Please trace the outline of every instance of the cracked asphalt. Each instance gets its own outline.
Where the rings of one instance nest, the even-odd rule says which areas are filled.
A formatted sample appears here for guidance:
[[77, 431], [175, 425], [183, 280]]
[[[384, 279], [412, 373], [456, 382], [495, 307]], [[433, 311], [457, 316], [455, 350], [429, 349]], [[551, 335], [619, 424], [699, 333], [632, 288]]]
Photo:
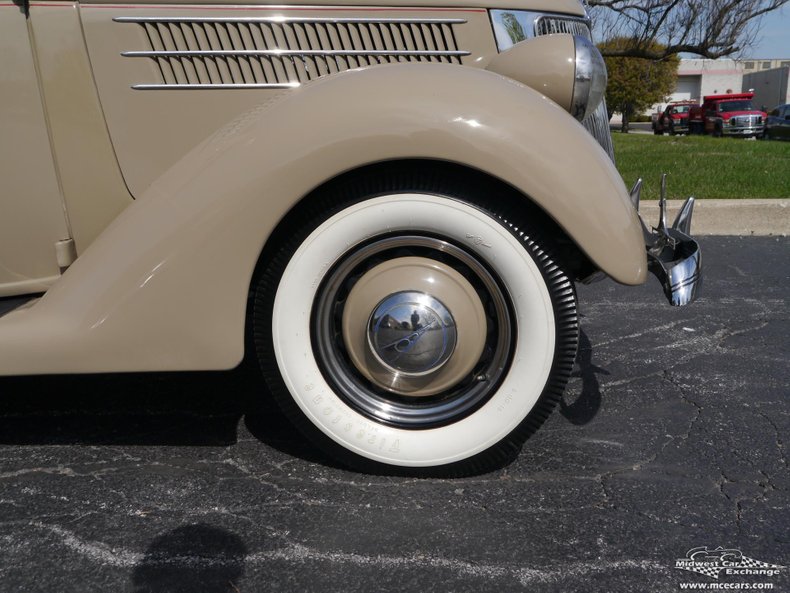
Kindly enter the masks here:
[[[790, 566], [790, 474], [788, 470], [790, 325], [788, 306], [790, 243], [788, 238], [702, 237], [706, 281], [700, 301], [677, 310], [664, 303], [657, 281], [633, 289], [606, 282], [579, 288], [583, 329], [578, 369], [559, 408], [513, 463], [493, 473], [462, 480], [408, 479], [357, 474], [333, 466], [305, 444], [267, 400], [252, 364], [224, 373], [4, 378], [0, 380], [0, 591], [256, 592], [487, 591], [676, 592], [682, 582], [716, 582], [707, 577], [673, 567], [694, 546], [737, 548], [750, 558]], [[790, 568], [773, 577], [723, 577], [720, 582], [773, 583], [775, 592], [790, 590]]]

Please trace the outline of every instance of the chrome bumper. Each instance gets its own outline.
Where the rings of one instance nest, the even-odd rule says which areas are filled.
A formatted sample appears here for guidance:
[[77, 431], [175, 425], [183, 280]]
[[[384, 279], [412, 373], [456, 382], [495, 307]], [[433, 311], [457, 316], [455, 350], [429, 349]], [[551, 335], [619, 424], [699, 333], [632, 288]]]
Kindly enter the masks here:
[[758, 135], [761, 135], [764, 131], [764, 126], [760, 125], [761, 126], [751, 126], [729, 127], [726, 126], [722, 128], [722, 134], [726, 136]]
[[[666, 226], [666, 176], [662, 175], [661, 181], [660, 214], [658, 226], [649, 231], [640, 215], [640, 222], [642, 227], [648, 259], [648, 269], [658, 278], [671, 305], [676, 306], [687, 305], [695, 300], [702, 282], [702, 268], [701, 251], [697, 241], [690, 236], [690, 227], [694, 203], [694, 197], [689, 197], [683, 205], [671, 227]], [[638, 213], [642, 181], [640, 178], [631, 190], [631, 201]]]

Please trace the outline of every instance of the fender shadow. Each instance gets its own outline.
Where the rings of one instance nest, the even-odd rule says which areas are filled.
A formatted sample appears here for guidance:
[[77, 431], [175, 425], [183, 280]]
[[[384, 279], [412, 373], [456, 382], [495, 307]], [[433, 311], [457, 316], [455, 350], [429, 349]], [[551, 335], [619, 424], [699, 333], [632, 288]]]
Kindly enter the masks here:
[[316, 463], [332, 465], [320, 452], [315, 450], [289, 422], [271, 398], [259, 373], [256, 362], [246, 360], [236, 369], [219, 372], [193, 372], [1, 377], [0, 383], [0, 445], [197, 446], [213, 447], [233, 445], [238, 441], [240, 420], [254, 438], [282, 453]]
[[576, 362], [571, 377], [581, 379], [581, 393], [573, 399], [574, 386], [571, 382], [560, 401], [559, 410], [561, 415], [575, 425], [584, 425], [590, 422], [598, 413], [601, 403], [600, 387], [597, 374], [607, 375], [611, 374], [606, 369], [596, 366], [592, 361], [593, 349], [590, 341], [585, 331], [580, 329], [579, 346]]

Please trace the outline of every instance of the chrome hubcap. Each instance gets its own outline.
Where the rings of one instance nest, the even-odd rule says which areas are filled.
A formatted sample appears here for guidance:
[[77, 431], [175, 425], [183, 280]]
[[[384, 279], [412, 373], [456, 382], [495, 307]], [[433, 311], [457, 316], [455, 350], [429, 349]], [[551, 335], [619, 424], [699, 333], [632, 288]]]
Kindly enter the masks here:
[[342, 321], [342, 334], [345, 348], [356, 370], [380, 388], [395, 394], [411, 397], [429, 397], [452, 388], [471, 372], [482, 354], [488, 332], [484, 307], [477, 292], [464, 276], [447, 264], [426, 257], [402, 256], [389, 259], [372, 267], [355, 281], [344, 303]]
[[427, 294], [416, 291], [405, 291], [390, 295], [378, 304], [369, 320], [367, 337], [369, 347], [381, 364], [392, 371], [409, 376], [420, 376], [432, 373], [446, 363], [452, 355], [456, 344], [456, 332], [455, 321], [450, 312], [441, 301]]
[[486, 401], [506, 373], [516, 338], [507, 295], [497, 277], [472, 253], [447, 241], [429, 236], [390, 235], [357, 246], [333, 266], [318, 289], [312, 317], [312, 337], [315, 356], [329, 384], [349, 405], [373, 420], [412, 429], [432, 428], [464, 417]]

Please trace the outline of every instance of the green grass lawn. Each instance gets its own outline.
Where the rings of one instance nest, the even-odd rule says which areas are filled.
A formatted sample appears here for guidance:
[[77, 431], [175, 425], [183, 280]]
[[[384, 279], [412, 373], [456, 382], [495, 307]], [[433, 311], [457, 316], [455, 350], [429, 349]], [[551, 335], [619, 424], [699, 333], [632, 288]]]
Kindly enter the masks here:
[[617, 167], [629, 189], [639, 176], [644, 179], [642, 199], [658, 199], [659, 179], [662, 172], [667, 172], [667, 198], [672, 199], [683, 199], [691, 195], [700, 198], [790, 198], [790, 142], [745, 140], [737, 138], [716, 138], [705, 136], [658, 136], [642, 134], [622, 134], [614, 131], [613, 137]]

